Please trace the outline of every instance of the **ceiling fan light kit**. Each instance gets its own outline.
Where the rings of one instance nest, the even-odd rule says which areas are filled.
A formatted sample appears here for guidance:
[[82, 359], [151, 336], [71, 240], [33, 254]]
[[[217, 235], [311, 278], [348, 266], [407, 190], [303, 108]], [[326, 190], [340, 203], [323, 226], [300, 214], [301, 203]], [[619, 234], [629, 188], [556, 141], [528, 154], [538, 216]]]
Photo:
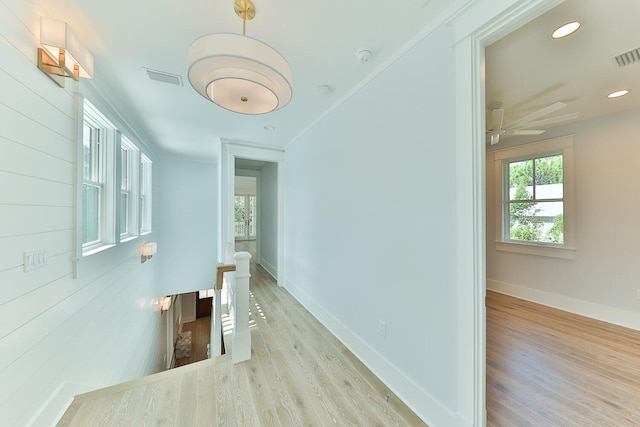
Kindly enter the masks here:
[[264, 114], [283, 107], [292, 99], [292, 71], [286, 59], [277, 51], [262, 41], [246, 36], [246, 21], [255, 18], [255, 8], [251, 0], [235, 0], [234, 7], [235, 12], [243, 21], [243, 34], [225, 33], [208, 34], [194, 41], [188, 52], [188, 78], [194, 89], [205, 98], [230, 111], [246, 114]]

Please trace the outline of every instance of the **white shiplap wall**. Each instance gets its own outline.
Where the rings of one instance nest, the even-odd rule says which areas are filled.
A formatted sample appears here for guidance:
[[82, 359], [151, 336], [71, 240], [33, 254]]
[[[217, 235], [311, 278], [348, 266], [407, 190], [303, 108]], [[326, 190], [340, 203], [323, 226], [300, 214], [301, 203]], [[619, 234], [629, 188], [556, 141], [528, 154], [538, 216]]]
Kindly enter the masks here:
[[[152, 302], [156, 292], [161, 254], [143, 265], [139, 258], [140, 238], [83, 259], [79, 262], [77, 279], [72, 278], [74, 181], [75, 177], [73, 133], [75, 129], [73, 83], [62, 90], [36, 68], [39, 13], [32, 2], [1, 0], [0, 6], [0, 172], [0, 425], [22, 425], [37, 419], [36, 424], [46, 424], [57, 416], [73, 391], [97, 388], [162, 370], [166, 326]], [[46, 267], [29, 272], [23, 272], [23, 251], [45, 249], [49, 258]], [[38, 415], [54, 399], [48, 410]], [[152, 234], [143, 240], [154, 240]]]

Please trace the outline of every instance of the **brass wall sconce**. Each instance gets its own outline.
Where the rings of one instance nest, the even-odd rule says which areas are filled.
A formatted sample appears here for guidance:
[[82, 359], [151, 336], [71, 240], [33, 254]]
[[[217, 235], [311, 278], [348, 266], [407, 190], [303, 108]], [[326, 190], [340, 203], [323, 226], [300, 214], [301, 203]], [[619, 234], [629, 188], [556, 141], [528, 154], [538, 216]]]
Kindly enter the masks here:
[[71, 78], [76, 81], [80, 78], [93, 78], [94, 66], [93, 56], [82, 44], [66, 23], [41, 16], [40, 31], [40, 43], [42, 47], [38, 49], [38, 68], [42, 71], [61, 87], [65, 87], [65, 78]]
[[160, 312], [161, 316], [162, 314], [170, 309], [172, 302], [172, 296], [164, 296], [160, 301]]
[[150, 242], [142, 245], [141, 250], [141, 263], [143, 263], [152, 258], [152, 257], [157, 251], [157, 243], [155, 242]]

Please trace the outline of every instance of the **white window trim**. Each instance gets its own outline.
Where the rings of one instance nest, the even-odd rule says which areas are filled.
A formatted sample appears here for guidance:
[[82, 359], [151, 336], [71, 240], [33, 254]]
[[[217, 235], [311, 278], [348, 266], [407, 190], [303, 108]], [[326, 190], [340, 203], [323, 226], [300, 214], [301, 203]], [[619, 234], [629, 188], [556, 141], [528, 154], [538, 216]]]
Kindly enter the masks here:
[[[91, 127], [99, 129], [101, 157], [102, 178], [101, 204], [99, 216], [99, 240], [85, 244], [81, 244], [83, 257], [99, 252], [112, 246], [116, 243], [115, 232], [115, 218], [116, 214], [115, 207], [115, 167], [116, 163], [115, 154], [115, 146], [117, 135], [117, 131], [114, 125], [98, 110], [88, 100], [84, 99], [82, 111], [82, 123], [87, 122]], [[84, 183], [81, 166], [79, 181]], [[77, 224], [81, 231], [83, 224]]]
[[[92, 166], [92, 170], [97, 169], [97, 175], [96, 179], [84, 179], [84, 151], [82, 158], [83, 160], [81, 182], [82, 194], [84, 193], [84, 186], [87, 185], [97, 187], [100, 193], [99, 200], [98, 221], [98, 239], [82, 243], [84, 248], [90, 248], [102, 245], [102, 223], [103, 211], [105, 202], [104, 197], [105, 190], [104, 189], [105, 156], [106, 156], [105, 149], [104, 137], [102, 129], [91, 120], [83, 120], [87, 122], [87, 126], [93, 130], [98, 129], [96, 141], [91, 141], [97, 143], [97, 151], [98, 163]], [[84, 150], [84, 144], [82, 144], [81, 150]], [[84, 133], [84, 125], [81, 130]], [[81, 139], [84, 140], [84, 134]], [[94, 160], [92, 157], [92, 163]]]
[[[139, 184], [138, 186], [139, 190], [138, 199], [139, 211], [138, 215], [139, 221], [139, 234], [144, 235], [152, 233], [153, 229], [152, 205], [153, 195], [153, 162], [142, 152], [140, 153], [139, 168]], [[143, 176], [145, 169], [142, 165], [146, 162], [150, 167], [148, 179]], [[146, 211], [148, 215], [147, 221], [144, 220], [143, 215]], [[143, 210], [143, 203], [147, 207]], [[142, 227], [148, 224], [148, 228], [144, 228]], [[143, 202], [142, 198], [143, 194], [145, 198]]]
[[[496, 250], [517, 253], [565, 259], [574, 259], [575, 255], [574, 238], [574, 212], [573, 208], [574, 188], [574, 155], [573, 151], [574, 141], [574, 134], [524, 145], [512, 147], [494, 151], [495, 195], [496, 195], [495, 208], [496, 231], [495, 242]], [[504, 160], [513, 160], [530, 158], [548, 154], [559, 154], [563, 154], [564, 218], [564, 244], [560, 245], [541, 242], [529, 242], [505, 240], [505, 228], [506, 224], [504, 203], [506, 179], [503, 166]]]
[[[128, 162], [127, 166], [128, 170], [127, 174], [128, 176], [127, 188], [125, 190], [128, 194], [127, 233], [119, 233], [119, 238], [120, 242], [125, 242], [131, 240], [139, 235], [138, 216], [138, 205], [137, 201], [139, 197], [139, 179], [140, 155], [138, 147], [125, 136], [121, 134], [120, 143], [120, 149], [118, 153], [123, 149], [128, 151]], [[120, 181], [118, 188], [118, 198], [117, 202], [118, 206], [118, 233], [120, 229], [120, 206], [121, 200], [120, 196], [123, 189]], [[120, 180], [122, 179], [121, 168], [125, 166], [120, 163], [118, 176]]]

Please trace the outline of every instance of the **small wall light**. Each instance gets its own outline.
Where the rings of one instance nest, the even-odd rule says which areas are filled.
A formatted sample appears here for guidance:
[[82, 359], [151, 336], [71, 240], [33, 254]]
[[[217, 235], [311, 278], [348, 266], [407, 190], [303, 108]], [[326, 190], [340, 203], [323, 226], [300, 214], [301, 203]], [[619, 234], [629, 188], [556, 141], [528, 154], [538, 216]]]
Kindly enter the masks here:
[[151, 259], [153, 255], [157, 252], [157, 243], [155, 242], [150, 242], [142, 245], [141, 250], [141, 263], [147, 262], [146, 261], [146, 260]]
[[164, 312], [168, 311], [171, 306], [172, 301], [172, 297], [171, 296], [167, 296], [163, 298], [162, 298], [160, 302], [160, 310], [161, 316]]
[[46, 74], [61, 87], [64, 87], [66, 76], [75, 80], [81, 78], [93, 78], [94, 66], [93, 56], [80, 42], [78, 38], [70, 29], [66, 23], [47, 18], [41, 16], [40, 35], [40, 43], [42, 47], [38, 49], [38, 68]]

